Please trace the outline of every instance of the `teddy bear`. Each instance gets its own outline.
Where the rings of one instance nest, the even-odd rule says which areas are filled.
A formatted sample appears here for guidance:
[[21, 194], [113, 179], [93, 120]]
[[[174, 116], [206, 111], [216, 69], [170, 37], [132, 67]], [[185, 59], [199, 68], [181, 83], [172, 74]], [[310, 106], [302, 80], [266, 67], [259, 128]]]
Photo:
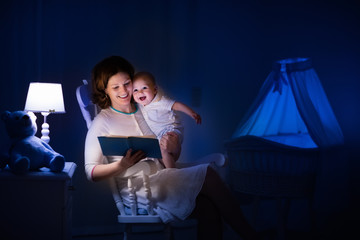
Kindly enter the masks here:
[[37, 170], [40, 168], [45, 167], [49, 168], [51, 172], [61, 172], [63, 169], [65, 164], [65, 160], [64, 156], [54, 151], [50, 146], [50, 145], [34, 135], [37, 131], [36, 117], [33, 112], [17, 111], [12, 112], [6, 111], [1, 114], [1, 118], [5, 123], [6, 130], [11, 141], [8, 158], [2, 157], [2, 167], [5, 161], [13, 173], [18, 174], [24, 174], [31, 170]]

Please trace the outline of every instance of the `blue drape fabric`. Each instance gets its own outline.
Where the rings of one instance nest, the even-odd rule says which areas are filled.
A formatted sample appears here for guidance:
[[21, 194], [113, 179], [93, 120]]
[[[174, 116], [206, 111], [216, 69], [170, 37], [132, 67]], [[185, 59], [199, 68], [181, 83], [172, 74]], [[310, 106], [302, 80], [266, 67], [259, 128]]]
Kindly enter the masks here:
[[310, 58], [293, 58], [278, 61], [274, 63], [272, 72], [268, 76], [260, 90], [259, 94], [250, 108], [240, 123], [232, 137], [235, 138], [247, 135], [251, 135], [263, 137], [276, 136], [291, 136], [303, 134], [310, 134], [308, 146], [329, 147], [343, 144], [344, 138], [340, 127], [333, 112], [319, 79], [314, 69], [313, 70]]

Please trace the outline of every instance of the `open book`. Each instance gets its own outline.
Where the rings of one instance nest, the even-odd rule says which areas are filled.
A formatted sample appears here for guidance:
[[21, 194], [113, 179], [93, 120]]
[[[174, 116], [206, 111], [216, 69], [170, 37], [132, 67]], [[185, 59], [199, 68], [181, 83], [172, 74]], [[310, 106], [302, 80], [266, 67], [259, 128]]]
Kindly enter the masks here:
[[98, 139], [100, 143], [102, 151], [104, 156], [125, 156], [127, 150], [131, 148], [134, 151], [141, 150], [145, 153], [146, 157], [155, 158], [162, 158], [161, 152], [158, 139], [152, 136], [119, 136], [111, 135], [109, 136], [99, 136]]

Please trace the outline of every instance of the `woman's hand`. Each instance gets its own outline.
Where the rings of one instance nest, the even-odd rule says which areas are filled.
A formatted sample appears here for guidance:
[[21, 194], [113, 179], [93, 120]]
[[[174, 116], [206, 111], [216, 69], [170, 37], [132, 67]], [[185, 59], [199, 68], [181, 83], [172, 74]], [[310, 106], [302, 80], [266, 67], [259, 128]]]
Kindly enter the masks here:
[[127, 169], [132, 166], [138, 162], [142, 159], [146, 157], [144, 152], [140, 150], [133, 153], [133, 150], [131, 149], [129, 149], [126, 154], [119, 162], [120, 162], [120, 166], [124, 169]]
[[125, 171], [130, 167], [137, 163], [138, 162], [142, 159], [146, 157], [144, 152], [142, 151], [137, 151], [132, 154], [133, 150], [129, 149], [126, 154], [121, 160], [117, 161], [107, 164], [102, 164], [96, 165], [93, 169], [92, 173], [92, 177], [93, 181], [98, 181], [112, 177], [116, 176]]
[[181, 150], [181, 146], [180, 142], [179, 137], [175, 132], [169, 132], [163, 136], [160, 141], [160, 144], [161, 148], [168, 152], [173, 154], [176, 160], [177, 160], [180, 155]]

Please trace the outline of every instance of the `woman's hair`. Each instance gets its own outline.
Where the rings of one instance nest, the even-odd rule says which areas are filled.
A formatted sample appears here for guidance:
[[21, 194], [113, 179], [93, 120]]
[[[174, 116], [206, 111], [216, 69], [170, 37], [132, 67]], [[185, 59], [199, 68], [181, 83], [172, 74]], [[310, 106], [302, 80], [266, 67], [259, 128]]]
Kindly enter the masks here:
[[128, 74], [131, 80], [133, 79], [135, 70], [133, 66], [125, 59], [119, 56], [112, 56], [107, 58], [106, 58], [97, 64], [95, 66], [92, 70], [92, 99], [93, 103], [98, 105], [98, 106], [103, 109], [107, 108], [112, 105], [110, 99], [105, 92], [109, 79], [113, 76], [120, 72]]
[[156, 83], [154, 76], [149, 72], [141, 71], [142, 72], [137, 72], [134, 76], [133, 80], [135, 81], [137, 79], [143, 79], [150, 82], [151, 83], [152, 83], [155, 87]]

